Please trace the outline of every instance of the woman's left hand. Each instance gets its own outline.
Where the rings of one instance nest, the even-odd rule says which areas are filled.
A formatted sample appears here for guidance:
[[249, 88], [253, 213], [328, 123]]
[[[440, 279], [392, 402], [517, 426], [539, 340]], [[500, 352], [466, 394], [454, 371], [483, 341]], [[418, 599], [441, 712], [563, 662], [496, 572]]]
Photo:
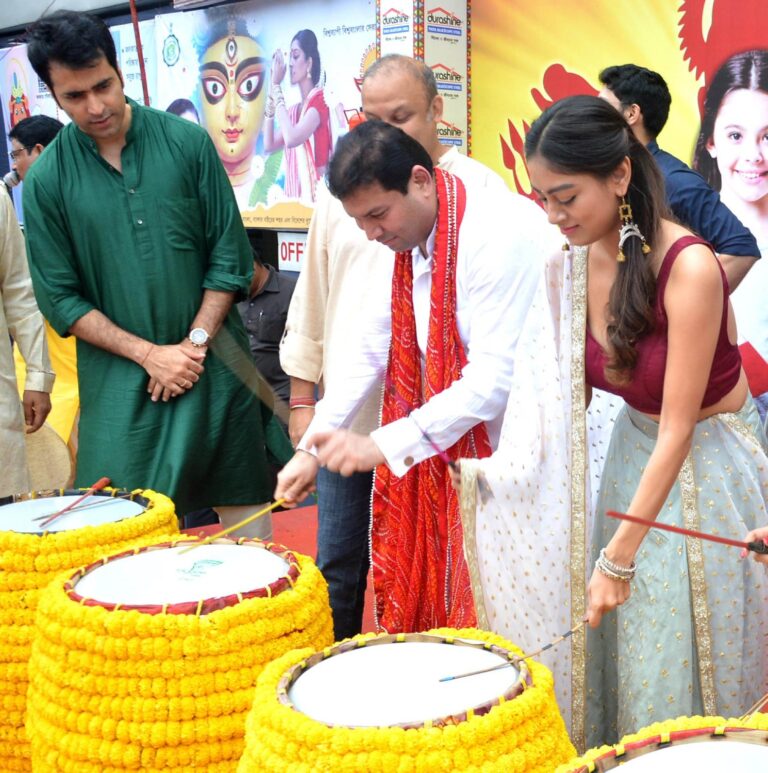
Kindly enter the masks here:
[[285, 76], [286, 71], [286, 67], [282, 51], [278, 48], [274, 53], [272, 59], [272, 83], [275, 85], [279, 85]]
[[[759, 541], [763, 541], [768, 545], [768, 526], [766, 526], [748, 533], [744, 539], [745, 542]], [[763, 554], [752, 552], [751, 554], [755, 561], [768, 565], [768, 554]], [[740, 556], [745, 559], [750, 551], [743, 549]]]
[[630, 595], [630, 583], [622, 581], [614, 580], [604, 575], [595, 568], [588, 586], [587, 596], [588, 600], [587, 621], [591, 628], [595, 628], [600, 624], [603, 614], [611, 611], [626, 602]]

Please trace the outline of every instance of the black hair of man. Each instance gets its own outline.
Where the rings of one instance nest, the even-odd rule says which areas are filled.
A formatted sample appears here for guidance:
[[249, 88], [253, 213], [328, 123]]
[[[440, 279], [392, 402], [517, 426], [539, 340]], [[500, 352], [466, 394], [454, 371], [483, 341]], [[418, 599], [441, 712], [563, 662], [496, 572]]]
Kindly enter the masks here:
[[342, 200], [354, 194], [361, 188], [377, 183], [386, 191], [395, 190], [406, 195], [412, 171], [415, 166], [421, 166], [433, 174], [433, 163], [428, 153], [421, 144], [399, 128], [378, 120], [364, 121], [339, 140], [330, 162], [327, 177], [329, 191], [337, 198]]
[[42, 17], [27, 29], [27, 55], [34, 70], [53, 93], [50, 75], [50, 66], [52, 62], [74, 70], [84, 69], [92, 65], [104, 56], [112, 68], [118, 71], [118, 65], [114, 41], [107, 25], [99, 18], [91, 14], [62, 10]]
[[20, 145], [30, 150], [38, 144], [45, 147], [50, 144], [64, 125], [56, 119], [45, 115], [35, 115], [22, 120], [12, 128], [8, 135], [9, 139], [14, 140]]
[[649, 135], [655, 139], [665, 126], [668, 118], [671, 102], [671, 96], [668, 86], [661, 75], [644, 67], [632, 64], [605, 67], [599, 75], [600, 82], [615, 95], [625, 110], [633, 104], [638, 105], [642, 114], [643, 124]]

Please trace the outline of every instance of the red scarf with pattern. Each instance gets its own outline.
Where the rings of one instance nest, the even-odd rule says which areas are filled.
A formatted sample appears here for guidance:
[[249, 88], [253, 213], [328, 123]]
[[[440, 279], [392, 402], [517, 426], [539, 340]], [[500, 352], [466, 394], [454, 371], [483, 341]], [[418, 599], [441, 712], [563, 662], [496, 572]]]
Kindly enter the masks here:
[[[468, 570], [463, 552], [463, 535], [457, 495], [451, 484], [447, 465], [436, 455], [414, 466], [400, 479], [385, 465], [377, 467], [373, 503], [372, 538], [372, 561], [377, 620], [380, 627], [390, 632], [414, 632], [442, 626], [461, 628], [477, 624]], [[457, 178], [436, 168], [435, 173], [438, 198], [438, 218], [433, 259], [429, 325], [424, 374], [417, 342], [413, 297], [412, 252], [397, 252], [392, 286], [392, 335], [382, 413], [382, 426], [400, 419], [458, 380], [467, 360], [456, 322], [456, 263], [459, 231], [466, 204], [465, 185]], [[451, 459], [487, 457], [492, 453], [486, 428], [481, 422], [445, 451]]]

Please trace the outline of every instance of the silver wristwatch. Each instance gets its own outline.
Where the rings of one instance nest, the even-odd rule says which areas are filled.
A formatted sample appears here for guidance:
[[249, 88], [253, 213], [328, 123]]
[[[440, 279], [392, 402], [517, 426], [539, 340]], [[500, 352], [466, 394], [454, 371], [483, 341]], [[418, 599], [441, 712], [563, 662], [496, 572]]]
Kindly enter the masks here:
[[205, 347], [209, 342], [210, 336], [205, 329], [198, 327], [190, 330], [188, 337], [191, 343], [196, 347]]

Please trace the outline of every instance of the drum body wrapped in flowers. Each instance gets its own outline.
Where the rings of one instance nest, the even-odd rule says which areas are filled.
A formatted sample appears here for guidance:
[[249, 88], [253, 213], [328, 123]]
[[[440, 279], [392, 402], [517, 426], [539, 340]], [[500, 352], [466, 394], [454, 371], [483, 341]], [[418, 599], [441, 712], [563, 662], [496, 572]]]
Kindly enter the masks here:
[[699, 773], [719, 773], [725, 770], [741, 773], [762, 773], [768, 770], [768, 716], [759, 713], [747, 718], [726, 719], [722, 717], [681, 717], [656, 723], [623, 738], [619, 744], [589, 750], [584, 755], [558, 767], [556, 773], [593, 773], [597, 771], [611, 771], [621, 767], [622, 773], [679, 773], [684, 770]]
[[[522, 653], [499, 636], [473, 629], [459, 630], [441, 629], [424, 634], [362, 635], [317, 652], [307, 650], [292, 652], [269, 665], [261, 675], [246, 728], [246, 747], [237, 773], [335, 771], [378, 772], [495, 771], [499, 773], [548, 773], [574, 753], [555, 701], [551, 672], [537, 662], [516, 660]], [[442, 682], [444, 677], [496, 667], [494, 671]]]
[[36, 637], [30, 661], [29, 710], [27, 724], [35, 772], [106, 773], [113, 771], [234, 771], [243, 748], [244, 725], [258, 676], [266, 663], [296, 647], [324, 647], [332, 641], [332, 624], [325, 581], [311, 559], [256, 540], [221, 540], [184, 552], [195, 541], [186, 539], [118, 555], [49, 586], [40, 598]]
[[0, 635], [0, 771], [30, 770], [29, 749], [24, 728], [24, 719], [28, 681], [27, 671], [39, 594], [57, 575], [91, 562], [108, 553], [121, 551], [131, 546], [157, 542], [178, 532], [178, 522], [173, 503], [166, 497], [150, 490], [129, 492], [112, 489], [96, 493], [81, 501], [79, 505], [44, 525], [48, 517], [75, 503], [85, 492], [78, 490], [36, 492], [16, 497], [12, 503], [0, 507]]

